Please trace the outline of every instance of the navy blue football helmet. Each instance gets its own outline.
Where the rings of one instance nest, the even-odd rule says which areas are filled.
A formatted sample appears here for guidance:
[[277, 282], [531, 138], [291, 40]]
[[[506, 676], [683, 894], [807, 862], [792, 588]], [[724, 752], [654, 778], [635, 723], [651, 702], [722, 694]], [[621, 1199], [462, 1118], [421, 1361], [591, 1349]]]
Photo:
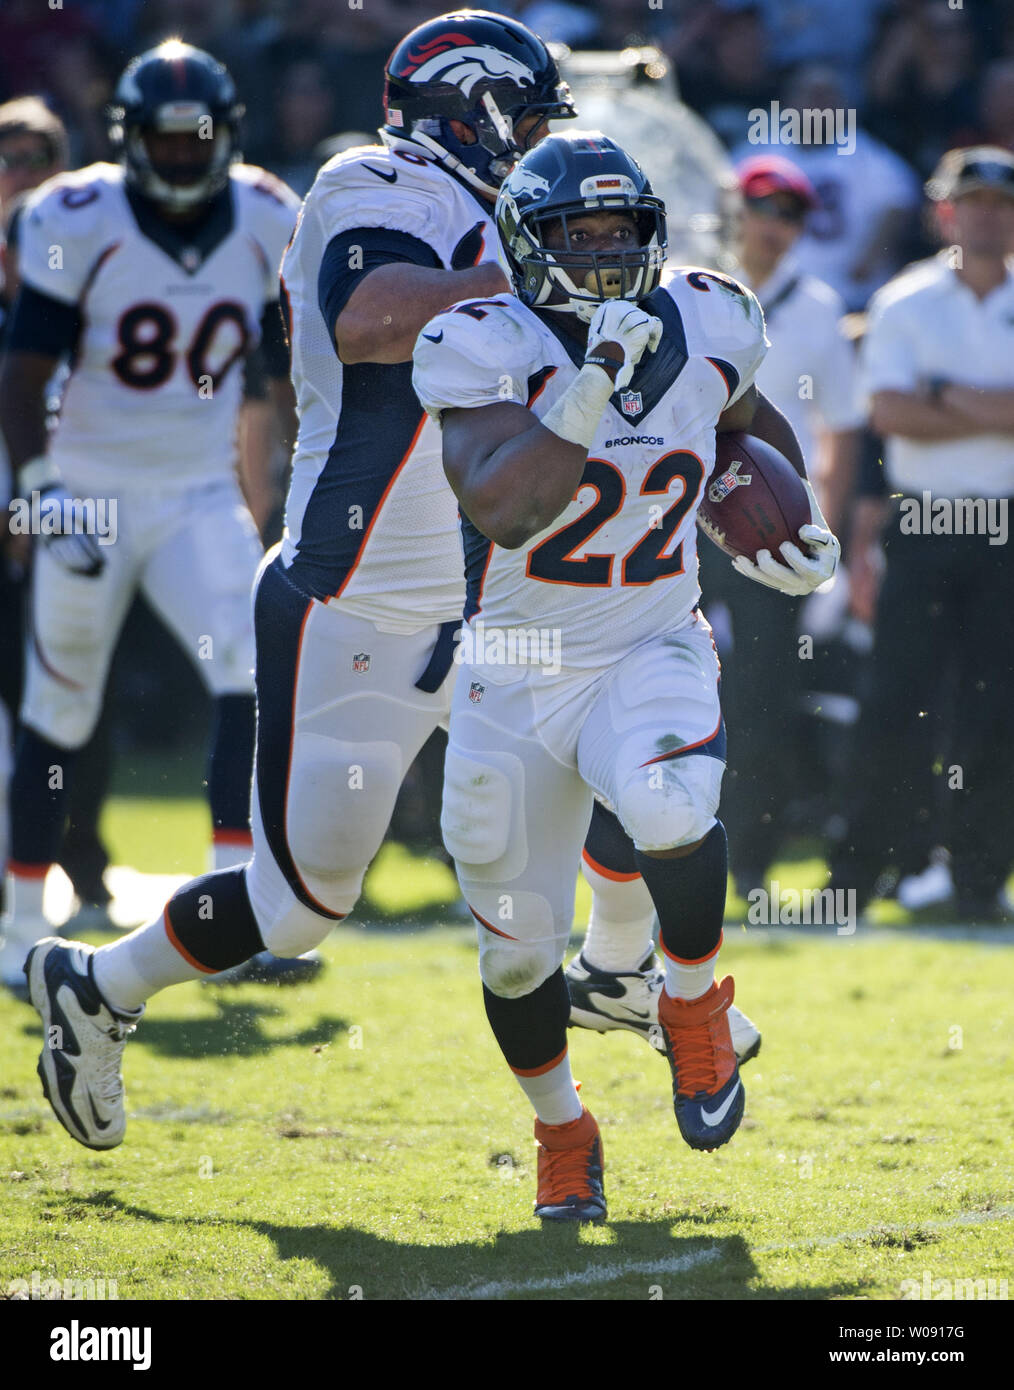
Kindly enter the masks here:
[[[605, 298], [622, 298], [636, 302], [648, 296], [659, 285], [667, 248], [665, 205], [656, 195], [639, 164], [613, 141], [596, 131], [550, 136], [524, 156], [502, 184], [496, 204], [495, 217], [517, 295], [529, 306], [576, 313], [588, 322]], [[600, 211], [627, 211], [634, 217], [640, 238], [638, 248], [601, 251], [571, 248], [568, 218]], [[548, 223], [563, 223], [565, 249], [549, 250], [544, 240]]]
[[[171, 213], [187, 212], [207, 202], [227, 184], [230, 163], [239, 155], [239, 123], [244, 109], [237, 99], [233, 81], [225, 67], [207, 53], [172, 38], [132, 60], [117, 83], [110, 108], [110, 141], [121, 153], [125, 166], [127, 183]], [[150, 133], [192, 136], [201, 159], [181, 161], [153, 160], [145, 140]]]
[[[545, 119], [573, 118], [576, 113], [568, 86], [562, 82], [555, 62], [542, 40], [518, 21], [479, 10], [468, 10], [444, 15], [418, 26], [395, 48], [385, 70], [383, 135], [388, 138], [408, 137], [430, 151], [443, 166], [460, 174], [474, 187], [491, 198], [524, 149], [515, 139], [515, 127], [522, 117], [538, 113]], [[463, 145], [451, 129], [450, 120], [459, 120], [475, 131], [476, 143]]]

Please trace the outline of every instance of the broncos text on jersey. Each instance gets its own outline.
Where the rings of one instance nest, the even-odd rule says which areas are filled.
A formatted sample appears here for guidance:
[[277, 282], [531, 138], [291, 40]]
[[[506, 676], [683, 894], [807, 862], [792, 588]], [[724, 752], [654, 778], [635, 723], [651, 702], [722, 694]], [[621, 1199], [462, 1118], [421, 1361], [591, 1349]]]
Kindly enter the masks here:
[[[682, 624], [699, 600], [695, 515], [715, 458], [715, 427], [721, 413], [748, 389], [767, 349], [762, 310], [752, 292], [717, 272], [691, 268], [678, 270], [640, 306], [661, 319], [665, 328], [657, 353], [644, 355], [627, 389], [614, 394], [602, 417], [575, 497], [551, 525], [516, 551], [497, 547], [462, 516], [468, 591], [465, 615], [470, 622], [480, 614], [488, 627], [561, 628], [563, 637], [562, 661], [566, 668], [606, 667], [643, 641]], [[535, 312], [511, 297], [460, 303], [427, 324], [416, 345], [414, 383], [421, 401], [435, 420], [447, 408], [472, 408], [507, 399], [518, 400], [541, 418], [575, 378], [584, 359], [584, 345], [564, 331], [551, 311]]]
[[278, 269], [298, 213], [299, 201], [289, 188], [262, 169], [237, 164], [190, 244], [187, 232], [158, 217], [151, 205], [128, 194], [120, 166], [99, 163], [46, 182], [28, 201], [21, 224], [21, 271], [26, 286], [79, 311], [81, 328], [50, 452], [68, 483], [78, 489], [183, 488], [231, 474], [235, 460], [235, 427], [242, 391], [242, 359], [258, 341], [262, 313], [279, 298]]

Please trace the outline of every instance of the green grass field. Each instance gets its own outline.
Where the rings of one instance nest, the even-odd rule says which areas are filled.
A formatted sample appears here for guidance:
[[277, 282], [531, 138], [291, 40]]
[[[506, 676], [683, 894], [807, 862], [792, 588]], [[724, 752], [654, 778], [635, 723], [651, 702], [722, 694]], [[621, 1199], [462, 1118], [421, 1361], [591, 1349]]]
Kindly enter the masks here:
[[[114, 1280], [119, 1299], [525, 1298], [550, 1299], [897, 1299], [907, 1280], [1008, 1280], [1012, 1274], [1014, 962], [1010, 944], [878, 928], [845, 938], [739, 929], [728, 921], [723, 964], [736, 976], [738, 1000], [765, 1032], [762, 1054], [744, 1069], [748, 1115], [731, 1145], [711, 1155], [690, 1152], [675, 1129], [666, 1063], [634, 1035], [570, 1033], [574, 1070], [603, 1130], [610, 1220], [603, 1228], [541, 1229], [532, 1216], [535, 1158], [529, 1109], [503, 1063], [483, 1016], [472, 933], [449, 926], [342, 928], [323, 947], [332, 968], [303, 991], [187, 985], [156, 996], [126, 1055], [128, 1134], [123, 1147], [102, 1155], [78, 1147], [60, 1128], [43, 1100], [34, 1069], [40, 1038], [29, 1006], [0, 997], [0, 1020], [7, 1042], [0, 1096], [0, 1297], [18, 1280]], [[111, 802], [107, 828], [118, 859], [160, 871], [201, 869], [206, 825], [199, 802], [119, 801]], [[421, 908], [431, 921], [450, 891], [446, 870], [387, 847], [371, 878], [371, 901], [394, 921]], [[781, 870], [785, 884], [817, 867], [797, 864]]]

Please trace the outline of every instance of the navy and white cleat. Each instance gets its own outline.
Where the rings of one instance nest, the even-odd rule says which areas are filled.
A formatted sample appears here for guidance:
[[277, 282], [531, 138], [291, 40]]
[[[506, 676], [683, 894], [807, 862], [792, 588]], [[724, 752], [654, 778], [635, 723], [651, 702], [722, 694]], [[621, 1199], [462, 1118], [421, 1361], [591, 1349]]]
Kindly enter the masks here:
[[601, 1032], [618, 1029], [632, 1030], [650, 1041], [653, 1027], [657, 1024], [658, 999], [664, 980], [664, 973], [659, 967], [654, 952], [648, 956], [636, 972], [607, 972], [589, 963], [581, 952], [566, 968], [565, 974], [571, 1001], [570, 1025]]
[[315, 978], [324, 969], [324, 959], [315, 949], [295, 958], [279, 957], [268, 951], [263, 951], [238, 965], [205, 977], [203, 982], [207, 984], [228, 985], [251, 983], [287, 986], [303, 984]]
[[597, 1122], [585, 1106], [578, 1120], [562, 1125], [547, 1125], [536, 1119], [535, 1136], [538, 1143], [538, 1181], [535, 1213], [541, 1220], [599, 1222], [606, 1218], [601, 1140]]
[[110, 1149], [121, 1143], [125, 1132], [124, 1092], [121, 1074], [122, 1051], [144, 1009], [128, 1015], [110, 1010], [95, 984], [92, 947], [47, 936], [33, 947], [25, 964], [30, 999], [43, 1023], [43, 1046], [37, 1068], [47, 1100], [64, 1128], [80, 1143], [92, 1149]]
[[676, 1000], [663, 991], [659, 1006], [659, 1026], [672, 1073], [674, 1109], [681, 1135], [692, 1149], [710, 1151], [730, 1141], [738, 1128], [745, 1109], [745, 1092], [740, 1078], [727, 1015], [734, 996], [734, 983], [730, 975], [695, 1001]]
[[[655, 953], [648, 955], [637, 972], [609, 972], [601, 970], [588, 962], [582, 952], [564, 970], [571, 1001], [570, 1026], [601, 1032], [618, 1029], [631, 1031], [643, 1037], [661, 1052], [665, 1051], [658, 1025], [658, 1003], [666, 976]], [[747, 1015], [732, 1005], [727, 1012], [734, 1048], [740, 1067], [759, 1054], [762, 1038], [760, 1032]]]

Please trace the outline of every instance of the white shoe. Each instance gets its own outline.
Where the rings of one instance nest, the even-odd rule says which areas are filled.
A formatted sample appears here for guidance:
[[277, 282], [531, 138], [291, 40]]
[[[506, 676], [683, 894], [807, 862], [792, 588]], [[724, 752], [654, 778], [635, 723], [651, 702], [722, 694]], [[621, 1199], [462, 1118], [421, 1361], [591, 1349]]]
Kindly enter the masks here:
[[904, 877], [898, 885], [896, 896], [900, 905], [909, 910], [918, 910], [942, 903], [952, 898], [954, 894], [954, 885], [947, 857], [936, 857], [924, 871]]
[[757, 1056], [761, 1047], [762, 1037], [759, 1030], [746, 1014], [733, 1004], [728, 1007], [727, 1014], [733, 1046], [740, 1066]]
[[[616, 1029], [632, 1031], [645, 1038], [656, 1050], [663, 1051], [658, 1023], [658, 1002], [664, 982], [664, 970], [654, 953], [649, 954], [637, 972], [605, 972], [589, 964], [581, 953], [569, 964], [564, 972], [571, 998], [570, 1025], [600, 1032]], [[761, 1048], [761, 1034], [751, 1020], [733, 1004], [727, 1014], [734, 1048], [740, 1066], [756, 1056]]]
[[125, 1132], [124, 1092], [120, 1068], [123, 1048], [144, 1008], [129, 1016], [110, 1010], [94, 982], [93, 947], [46, 936], [31, 949], [25, 969], [31, 1001], [42, 1019], [44, 1043], [37, 1068], [46, 1097], [64, 1128], [80, 1143], [92, 1149], [109, 1149], [121, 1143]]

